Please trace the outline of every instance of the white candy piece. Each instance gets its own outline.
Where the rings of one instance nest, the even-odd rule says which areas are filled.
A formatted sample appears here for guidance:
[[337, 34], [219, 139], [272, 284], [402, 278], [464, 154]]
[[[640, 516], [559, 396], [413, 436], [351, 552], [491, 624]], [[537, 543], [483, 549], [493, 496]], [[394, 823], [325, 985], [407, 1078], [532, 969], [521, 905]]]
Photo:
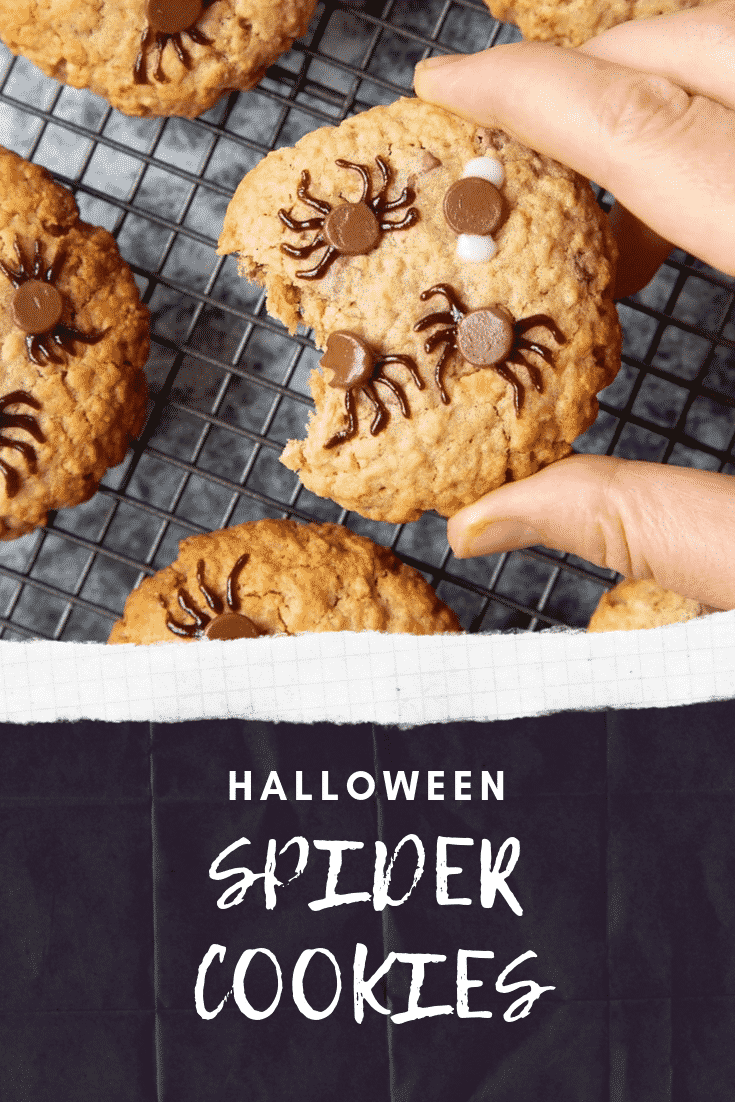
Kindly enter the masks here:
[[457, 238], [457, 255], [460, 260], [475, 263], [491, 260], [497, 254], [497, 246], [491, 235], [480, 235], [460, 234]]
[[463, 177], [479, 177], [487, 180], [497, 188], [501, 187], [504, 181], [505, 177], [504, 167], [498, 159], [488, 156], [483, 156], [472, 160], [468, 162], [463, 171]]

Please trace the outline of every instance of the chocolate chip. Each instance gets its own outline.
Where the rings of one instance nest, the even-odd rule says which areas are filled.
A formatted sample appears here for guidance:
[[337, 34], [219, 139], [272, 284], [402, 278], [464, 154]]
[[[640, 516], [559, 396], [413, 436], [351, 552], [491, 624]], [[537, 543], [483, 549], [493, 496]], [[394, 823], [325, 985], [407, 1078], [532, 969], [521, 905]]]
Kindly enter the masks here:
[[505, 360], [512, 350], [514, 337], [512, 316], [503, 307], [495, 306], [470, 312], [458, 325], [457, 334], [457, 345], [462, 356], [467, 362], [476, 366], [492, 366]]
[[50, 284], [39, 280], [32, 279], [24, 283], [16, 290], [12, 300], [13, 317], [16, 325], [28, 335], [40, 335], [50, 332], [60, 321], [63, 311], [63, 300], [58, 290]]
[[343, 255], [365, 255], [374, 249], [380, 239], [380, 226], [375, 215], [365, 202], [346, 203], [336, 207], [325, 218], [323, 229], [323, 237], [329, 245]]
[[258, 638], [261, 633], [253, 622], [247, 617], [241, 614], [233, 612], [226, 612], [211, 619], [204, 631], [204, 635], [211, 640], [230, 640], [240, 638]]
[[475, 139], [475, 143], [482, 155], [489, 149], [499, 152], [503, 151], [511, 140], [503, 131], [490, 128], [485, 128], [476, 132]]
[[188, 29], [196, 23], [202, 14], [202, 0], [147, 0], [146, 12], [149, 25], [155, 31], [166, 34], [175, 34]]
[[444, 213], [446, 221], [455, 233], [486, 236], [491, 234], [498, 226], [502, 217], [503, 201], [501, 194], [495, 186], [483, 178], [470, 176], [457, 181], [451, 185], [444, 197]]
[[338, 331], [328, 336], [327, 349], [320, 363], [323, 368], [332, 370], [334, 374], [329, 386], [339, 389], [348, 390], [362, 386], [370, 380], [377, 359], [368, 344], [357, 335], [347, 331]]

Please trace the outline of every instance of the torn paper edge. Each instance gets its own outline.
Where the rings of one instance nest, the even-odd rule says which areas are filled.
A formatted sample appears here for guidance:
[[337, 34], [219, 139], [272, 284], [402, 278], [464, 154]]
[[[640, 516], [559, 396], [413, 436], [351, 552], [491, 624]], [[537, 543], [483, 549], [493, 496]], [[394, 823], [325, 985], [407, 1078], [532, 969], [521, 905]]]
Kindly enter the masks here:
[[374, 723], [407, 726], [454, 721], [491, 721], [577, 710], [663, 707], [735, 698], [735, 612], [723, 612], [665, 628], [594, 634], [568, 630], [508, 635], [414, 636], [348, 632], [245, 640], [142, 646], [47, 642], [0, 642], [0, 720], [17, 723], [88, 720], [173, 722], [217, 718], [294, 722]]

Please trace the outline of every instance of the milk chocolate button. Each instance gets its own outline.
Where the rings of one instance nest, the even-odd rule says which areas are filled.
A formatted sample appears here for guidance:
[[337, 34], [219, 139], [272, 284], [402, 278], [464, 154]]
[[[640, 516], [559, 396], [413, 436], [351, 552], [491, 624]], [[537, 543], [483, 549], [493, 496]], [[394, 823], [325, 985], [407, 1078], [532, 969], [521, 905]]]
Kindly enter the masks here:
[[485, 179], [478, 177], [468, 177], [459, 180], [450, 186], [444, 197], [444, 212], [445, 218], [451, 229], [457, 234], [490, 235], [497, 227], [501, 220], [503, 203], [501, 194], [495, 186]]
[[337, 331], [328, 337], [326, 354], [320, 360], [321, 367], [333, 370], [333, 377], [328, 385], [338, 389], [349, 390], [364, 385], [371, 377], [375, 364], [375, 357], [368, 344], [355, 334], [345, 331]]
[[336, 207], [325, 218], [323, 229], [323, 237], [329, 245], [343, 255], [365, 255], [374, 249], [380, 239], [380, 227], [376, 217], [366, 203], [358, 203], [346, 203]]
[[40, 335], [50, 332], [60, 321], [63, 310], [63, 301], [61, 295], [51, 284], [37, 280], [28, 280], [17, 289], [13, 297], [12, 304], [13, 315], [16, 325], [28, 335]]
[[230, 640], [240, 638], [254, 638], [259, 637], [261, 633], [249, 618], [241, 614], [233, 612], [226, 612], [214, 618], [205, 628], [204, 635], [210, 640]]
[[467, 362], [476, 366], [491, 366], [504, 361], [511, 352], [514, 337], [512, 316], [503, 307], [495, 306], [470, 312], [459, 324], [457, 332], [457, 343], [460, 353]]
[[155, 31], [166, 34], [175, 34], [188, 29], [194, 25], [200, 17], [202, 12], [202, 0], [147, 0], [146, 12], [149, 25]]

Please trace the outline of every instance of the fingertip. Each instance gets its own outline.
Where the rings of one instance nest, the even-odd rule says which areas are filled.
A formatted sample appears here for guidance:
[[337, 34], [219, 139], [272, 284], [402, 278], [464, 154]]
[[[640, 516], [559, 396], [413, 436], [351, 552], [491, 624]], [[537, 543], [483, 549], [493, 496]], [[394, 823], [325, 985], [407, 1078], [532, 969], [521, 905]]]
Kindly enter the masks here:
[[464, 519], [465, 509], [448, 520], [447, 529], [447, 538], [454, 557], [458, 559], [463, 559], [471, 557], [467, 550], [467, 525]]
[[460, 559], [476, 557], [525, 548], [543, 542], [542, 535], [526, 516], [505, 515], [500, 517], [487, 515], [490, 508], [481, 500], [476, 506], [472, 506], [458, 514], [448, 523], [448, 538], [455, 556]]
[[424, 59], [415, 66], [413, 86], [416, 96], [428, 102], [447, 106], [445, 99], [448, 71], [462, 62], [467, 60], [467, 55], [461, 54], [450, 54], [446, 55], [438, 55]]
[[427, 59], [416, 66], [414, 77], [414, 89], [417, 96], [427, 102], [440, 107], [471, 122], [485, 126], [499, 125], [492, 108], [493, 103], [492, 76], [497, 54], [508, 47], [495, 47], [475, 54], [444, 55]]
[[427, 76], [426, 61], [421, 61], [415, 67], [413, 79], [413, 88], [415, 95], [419, 98], [429, 101], [429, 97], [427, 93]]
[[416, 64], [415, 71], [425, 72], [445, 66], [459, 61], [468, 55], [462, 54], [439, 54], [423, 59]]
[[447, 526], [447, 537], [454, 556], [459, 559], [467, 559], [483, 553], [476, 550], [488, 529], [492, 526], [495, 519], [495, 496], [499, 491], [494, 491], [462, 509], [449, 519]]

